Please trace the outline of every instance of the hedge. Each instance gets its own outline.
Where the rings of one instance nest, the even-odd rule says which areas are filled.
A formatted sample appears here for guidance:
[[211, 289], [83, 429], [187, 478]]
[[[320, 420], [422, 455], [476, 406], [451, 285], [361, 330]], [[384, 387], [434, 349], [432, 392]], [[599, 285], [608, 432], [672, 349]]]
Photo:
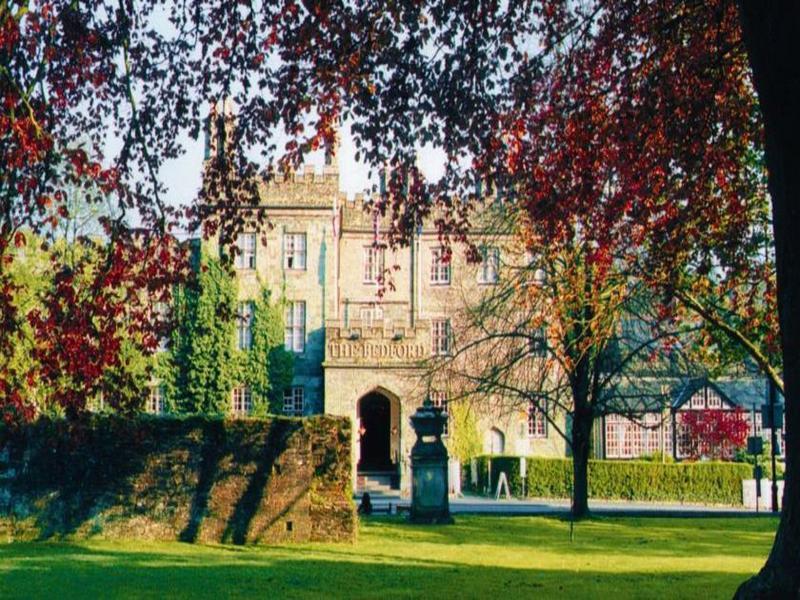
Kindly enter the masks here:
[[[590, 498], [648, 501], [694, 502], [715, 504], [742, 505], [742, 480], [752, 478], [752, 467], [748, 464], [715, 462], [662, 464], [653, 462], [589, 460], [589, 494]], [[570, 497], [572, 488], [572, 460], [566, 459], [528, 458], [526, 462], [526, 479], [524, 492], [527, 497]], [[492, 470], [491, 494], [496, 490], [497, 480], [501, 471], [506, 472], [511, 493], [519, 498], [523, 496], [522, 482], [519, 473], [519, 456], [481, 456], [476, 459], [478, 466], [478, 483], [472, 491], [482, 492], [487, 489], [489, 460], [491, 459]]]

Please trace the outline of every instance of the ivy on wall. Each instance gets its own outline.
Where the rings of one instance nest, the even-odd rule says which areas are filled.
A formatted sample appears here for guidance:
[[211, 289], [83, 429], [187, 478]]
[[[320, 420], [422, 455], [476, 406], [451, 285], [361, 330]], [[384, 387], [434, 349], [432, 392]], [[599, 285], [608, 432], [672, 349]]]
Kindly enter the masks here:
[[284, 349], [284, 333], [283, 308], [281, 304], [272, 303], [269, 290], [262, 289], [260, 297], [253, 302], [252, 343], [250, 350], [246, 351], [237, 350], [236, 363], [239, 367], [237, 380], [249, 386], [251, 390], [254, 415], [263, 415], [269, 413], [276, 414], [281, 412], [283, 407], [283, 390], [291, 384], [294, 365], [294, 355]]
[[169, 412], [186, 413], [223, 414], [230, 412], [232, 389], [239, 384], [250, 387], [254, 415], [281, 412], [283, 391], [291, 382], [293, 371], [293, 355], [285, 350], [283, 344], [283, 313], [281, 304], [271, 302], [270, 291], [262, 289], [260, 297], [253, 300], [252, 341], [250, 350], [238, 350], [236, 344], [237, 283], [233, 276], [220, 261], [201, 249], [197, 262], [196, 278], [192, 285], [175, 289], [173, 304], [174, 326], [168, 351], [157, 356], [155, 370], [163, 388], [166, 408]]
[[463, 464], [467, 464], [470, 459], [480, 454], [483, 450], [474, 410], [468, 403], [460, 402], [452, 402], [448, 405], [450, 428], [447, 443], [448, 452], [453, 458], [457, 458]]

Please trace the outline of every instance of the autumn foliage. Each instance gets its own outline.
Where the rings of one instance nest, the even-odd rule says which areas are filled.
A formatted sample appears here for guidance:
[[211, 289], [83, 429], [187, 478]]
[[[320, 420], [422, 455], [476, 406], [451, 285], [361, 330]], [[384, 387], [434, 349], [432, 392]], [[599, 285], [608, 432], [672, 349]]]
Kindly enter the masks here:
[[735, 451], [745, 446], [749, 430], [748, 415], [740, 407], [734, 410], [713, 409], [681, 411], [679, 420], [680, 436], [679, 442], [681, 452], [693, 459], [723, 459], [728, 460], [733, 458]]

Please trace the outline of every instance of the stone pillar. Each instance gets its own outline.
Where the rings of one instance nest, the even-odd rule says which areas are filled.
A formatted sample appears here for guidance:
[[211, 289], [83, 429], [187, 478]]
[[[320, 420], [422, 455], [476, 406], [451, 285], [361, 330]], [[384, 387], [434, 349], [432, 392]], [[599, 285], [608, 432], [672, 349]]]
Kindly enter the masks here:
[[411, 507], [409, 521], [415, 523], [426, 523], [449, 524], [454, 522], [449, 512], [448, 485], [448, 457], [446, 448], [442, 442], [441, 437], [446, 418], [442, 413], [442, 409], [432, 405], [429, 398], [424, 403], [411, 418], [411, 422], [417, 436], [417, 440], [411, 451], [412, 489]]

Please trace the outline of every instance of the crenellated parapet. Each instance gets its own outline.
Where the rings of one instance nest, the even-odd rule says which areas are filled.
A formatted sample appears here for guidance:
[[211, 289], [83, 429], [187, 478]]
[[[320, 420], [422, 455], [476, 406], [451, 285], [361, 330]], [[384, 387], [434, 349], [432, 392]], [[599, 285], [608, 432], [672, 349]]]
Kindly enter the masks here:
[[320, 170], [315, 168], [311, 165], [304, 165], [303, 170], [290, 172], [277, 172], [268, 180], [263, 180], [259, 185], [260, 203], [267, 206], [302, 208], [308, 207], [333, 209], [335, 201], [339, 196], [339, 173], [337, 168], [325, 167]]

